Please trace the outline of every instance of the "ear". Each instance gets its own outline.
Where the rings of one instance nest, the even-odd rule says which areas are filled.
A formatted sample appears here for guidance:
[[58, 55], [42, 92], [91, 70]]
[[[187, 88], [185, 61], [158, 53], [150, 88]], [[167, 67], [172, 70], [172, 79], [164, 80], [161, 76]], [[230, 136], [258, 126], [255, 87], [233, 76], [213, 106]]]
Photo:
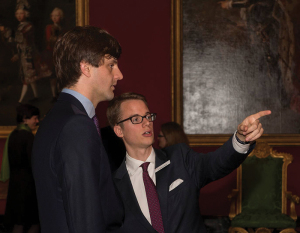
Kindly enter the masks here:
[[123, 136], [123, 131], [120, 125], [115, 125], [114, 127], [114, 131], [117, 136], [121, 138], [123, 138], [124, 134]]
[[87, 63], [82, 61], [81, 63], [80, 61], [80, 67], [82, 74], [83, 74], [87, 77], [90, 77], [91, 75], [91, 65]]

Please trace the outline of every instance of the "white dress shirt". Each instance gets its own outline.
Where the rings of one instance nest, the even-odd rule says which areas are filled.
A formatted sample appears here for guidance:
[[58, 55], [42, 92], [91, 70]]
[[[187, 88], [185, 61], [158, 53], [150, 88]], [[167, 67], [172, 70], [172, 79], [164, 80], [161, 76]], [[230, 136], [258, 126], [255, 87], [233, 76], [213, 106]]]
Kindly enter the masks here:
[[250, 147], [250, 144], [243, 144], [239, 143], [236, 139], [236, 135], [237, 131], [234, 134], [233, 139], [232, 137], [232, 142], [234, 149], [238, 152], [242, 154], [246, 154], [248, 151]]
[[[153, 181], [156, 186], [155, 165], [155, 152], [153, 147], [150, 155], [147, 159], [146, 161], [143, 161], [132, 158], [126, 151], [126, 162], [125, 160], [127, 170], [134, 190], [137, 200], [142, 212], [147, 220], [152, 226], [151, 221], [150, 214], [147, 199], [144, 183], [143, 178], [143, 169], [139, 166], [145, 162], [150, 162], [149, 166], [148, 167], [148, 172], [150, 177]], [[248, 144], [243, 145], [237, 141], [234, 134], [232, 141], [234, 149], [238, 152], [244, 154], [249, 150], [250, 145]]]
[[156, 186], [155, 165], [155, 152], [153, 147], [150, 155], [147, 159], [146, 161], [142, 161], [132, 158], [127, 152], [126, 155], [126, 167], [133, 187], [137, 200], [142, 212], [147, 220], [152, 226], [151, 221], [150, 214], [147, 199], [144, 183], [143, 178], [143, 169], [139, 166], [145, 162], [150, 162], [149, 166], [148, 167], [148, 172], [150, 177], [153, 181]]

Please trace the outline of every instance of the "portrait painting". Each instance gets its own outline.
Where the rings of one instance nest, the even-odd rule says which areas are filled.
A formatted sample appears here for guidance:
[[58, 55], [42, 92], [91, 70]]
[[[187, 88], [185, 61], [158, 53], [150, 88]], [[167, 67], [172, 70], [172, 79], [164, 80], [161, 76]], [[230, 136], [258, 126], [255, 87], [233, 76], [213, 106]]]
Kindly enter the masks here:
[[[0, 13], [0, 138], [6, 138], [9, 134], [16, 126], [16, 108], [21, 104], [28, 103], [39, 108], [41, 120], [48, 111], [49, 111], [56, 100], [59, 93], [52, 57], [53, 46], [57, 40], [62, 34], [76, 25], [84, 26], [88, 24], [88, 0], [1, 0]], [[0, 199], [6, 199], [9, 181], [4, 182], [0, 182]]]
[[76, 25], [80, 24], [78, 20], [84, 21], [85, 15], [80, 13], [85, 10], [86, 0], [2, 0], [0, 10], [0, 114], [0, 127], [16, 126], [16, 108], [19, 104], [26, 103], [32, 104], [40, 109], [41, 119], [46, 114], [57, 99], [59, 91], [57, 87], [57, 82], [52, 54], [54, 45], [57, 40], [62, 34]]
[[190, 135], [209, 135], [232, 134], [244, 118], [250, 115], [263, 110], [272, 110], [272, 115], [260, 119], [263, 124], [265, 134], [272, 135], [296, 135], [300, 133], [300, 40], [299, 17], [300, 4], [299, 0], [194, 0], [174, 0], [173, 5], [173, 43], [173, 70], [175, 101], [174, 119], [182, 124], [186, 133]]

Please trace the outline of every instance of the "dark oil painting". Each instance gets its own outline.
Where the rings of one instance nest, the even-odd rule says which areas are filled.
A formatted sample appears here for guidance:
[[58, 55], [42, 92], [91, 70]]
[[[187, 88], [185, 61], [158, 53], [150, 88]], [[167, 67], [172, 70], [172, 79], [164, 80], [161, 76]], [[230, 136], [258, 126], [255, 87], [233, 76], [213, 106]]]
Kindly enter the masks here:
[[300, 133], [300, 37], [300, 0], [184, 0], [182, 0], [182, 35], [183, 49], [182, 53], [183, 75], [183, 125], [187, 134], [232, 134], [240, 122], [247, 116], [262, 110], [271, 110], [272, 114], [261, 119], [266, 134], [296, 134]]
[[52, 60], [52, 53], [53, 47], [57, 39], [67, 30], [76, 25], [76, 5], [75, 0], [0, 0], [0, 126], [11, 126], [16, 125], [16, 108], [19, 103], [29, 103], [39, 108], [41, 112], [41, 118], [46, 114], [56, 100], [57, 96], [56, 79], [55, 72]]

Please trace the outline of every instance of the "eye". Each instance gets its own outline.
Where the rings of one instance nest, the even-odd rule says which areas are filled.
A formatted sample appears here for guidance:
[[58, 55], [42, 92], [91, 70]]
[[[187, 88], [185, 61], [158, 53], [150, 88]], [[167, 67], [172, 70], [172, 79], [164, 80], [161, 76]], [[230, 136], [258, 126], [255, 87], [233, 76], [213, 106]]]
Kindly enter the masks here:
[[140, 121], [140, 116], [135, 116], [131, 118], [132, 122], [135, 123], [139, 123]]
[[147, 120], [151, 120], [152, 119], [152, 115], [151, 114], [147, 114], [146, 117]]

